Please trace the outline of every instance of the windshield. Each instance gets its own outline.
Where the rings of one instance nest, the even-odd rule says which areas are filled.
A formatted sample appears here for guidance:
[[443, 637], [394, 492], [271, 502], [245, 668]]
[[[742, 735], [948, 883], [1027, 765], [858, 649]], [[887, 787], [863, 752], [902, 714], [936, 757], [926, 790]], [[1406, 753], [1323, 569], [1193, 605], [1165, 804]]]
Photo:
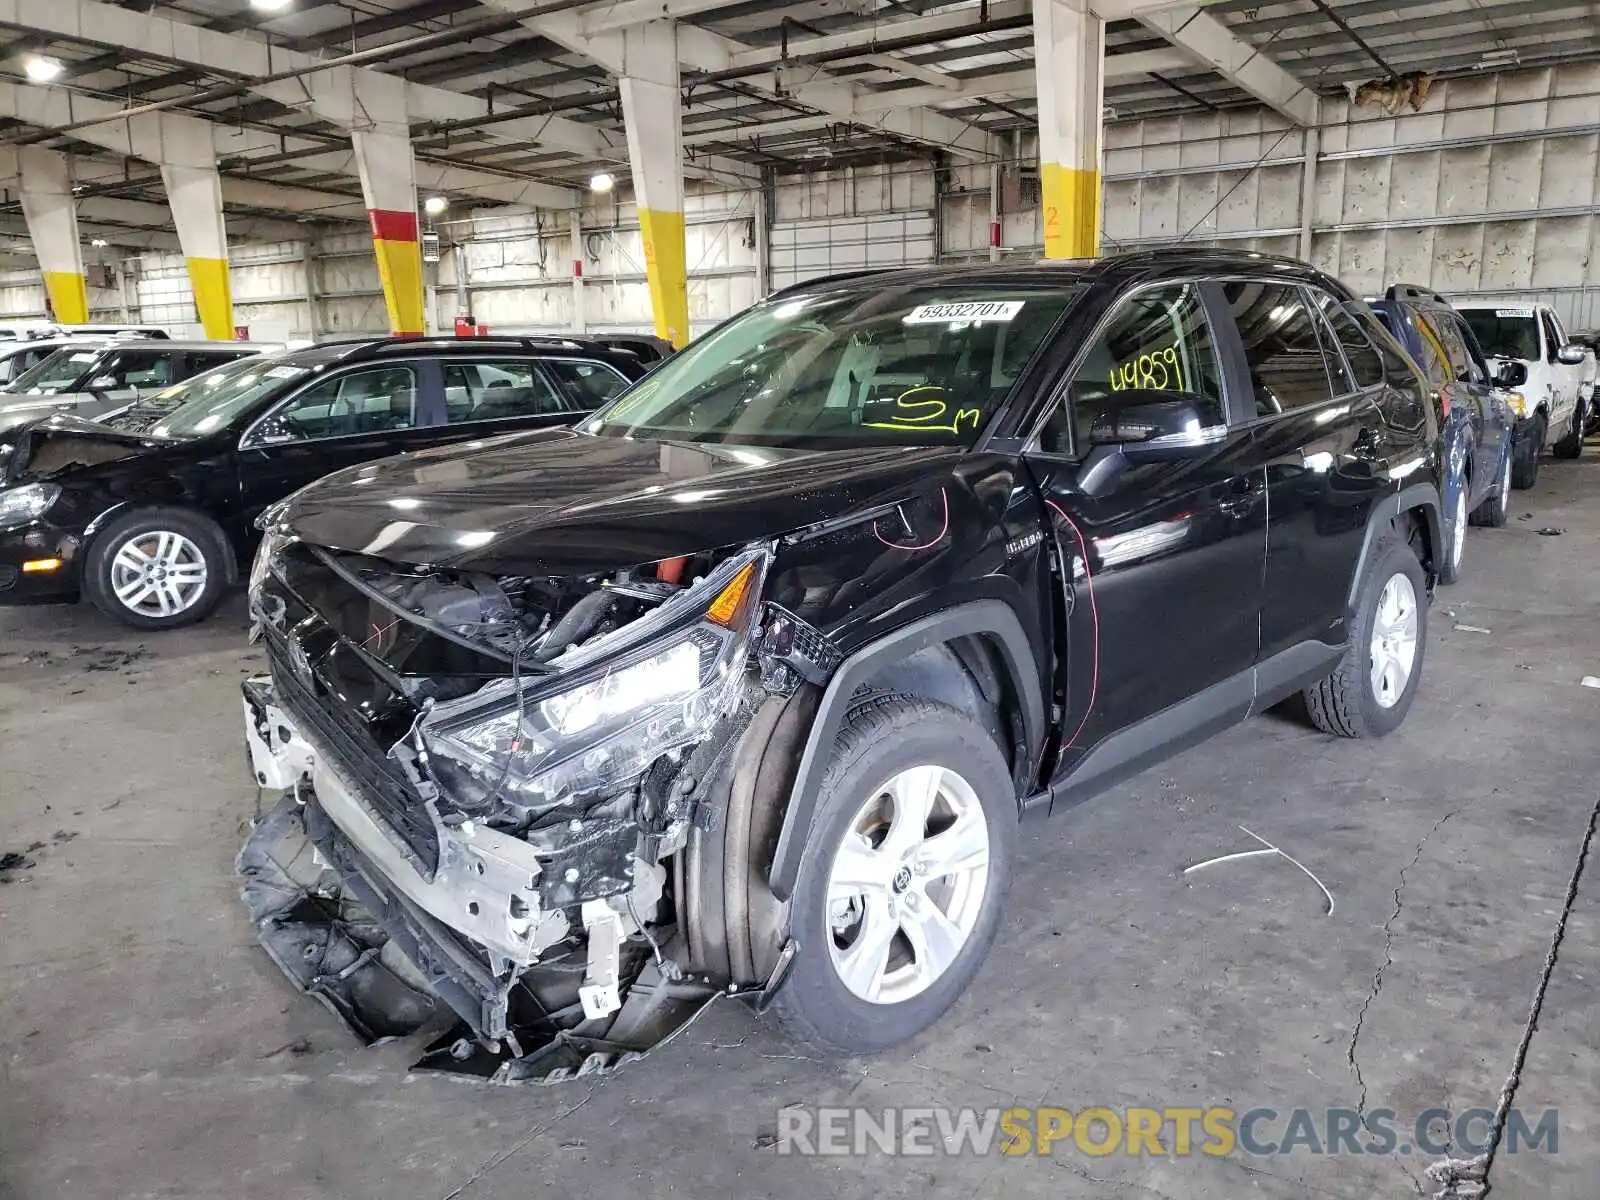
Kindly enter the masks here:
[[58, 350], [17, 378], [8, 390], [21, 393], [51, 394], [75, 390], [75, 386], [88, 375], [92, 367], [106, 351], [97, 347], [73, 348], [67, 347]]
[[142, 400], [125, 415], [140, 424], [147, 424], [153, 416], [159, 421], [150, 431], [156, 436], [179, 438], [203, 436], [226, 426], [262, 398], [280, 391], [287, 383], [309, 374], [312, 367], [285, 361], [285, 356], [248, 356], [210, 370]]
[[1502, 308], [1498, 309], [1469, 309], [1460, 311], [1477, 339], [1485, 356], [1507, 358], [1534, 362], [1540, 359], [1538, 326], [1533, 308]]
[[800, 447], [888, 445], [969, 445], [1007, 398], [1016, 381], [1081, 290], [1077, 285], [1050, 288], [948, 284], [893, 288], [869, 286], [760, 304], [664, 363], [584, 427], [602, 435]]

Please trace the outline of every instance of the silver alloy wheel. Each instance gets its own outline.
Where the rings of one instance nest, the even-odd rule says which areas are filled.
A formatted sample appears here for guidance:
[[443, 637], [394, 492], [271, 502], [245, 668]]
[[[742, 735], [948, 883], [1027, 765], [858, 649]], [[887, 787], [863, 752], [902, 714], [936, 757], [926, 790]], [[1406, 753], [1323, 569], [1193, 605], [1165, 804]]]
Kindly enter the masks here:
[[1463, 558], [1468, 518], [1465, 494], [1465, 480], [1458, 493], [1455, 507], [1451, 545], [1451, 561], [1452, 571], [1458, 571]]
[[1407, 574], [1397, 572], [1387, 581], [1380, 595], [1374, 619], [1370, 647], [1370, 673], [1373, 696], [1381, 708], [1392, 708], [1404, 693], [1415, 665], [1418, 634], [1418, 609], [1415, 589]]
[[207, 562], [199, 546], [182, 534], [168, 530], [151, 530], [135, 534], [118, 547], [111, 559], [111, 590], [120, 604], [133, 613], [150, 618], [170, 617], [186, 611], [198, 601], [205, 590], [208, 578]]
[[875, 1004], [899, 1004], [924, 992], [950, 968], [970, 938], [981, 913], [989, 875], [990, 847], [986, 815], [972, 786], [954, 771], [935, 765], [921, 765], [902, 770], [874, 791], [852, 818], [830, 868], [826, 897], [830, 958], [841, 983], [856, 997]]

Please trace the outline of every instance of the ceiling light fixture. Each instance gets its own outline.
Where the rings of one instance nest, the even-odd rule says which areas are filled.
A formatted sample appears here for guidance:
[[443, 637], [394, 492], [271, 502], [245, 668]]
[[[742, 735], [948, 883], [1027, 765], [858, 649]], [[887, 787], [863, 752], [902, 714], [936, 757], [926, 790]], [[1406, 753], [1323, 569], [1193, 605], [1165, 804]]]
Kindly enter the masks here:
[[448, 199], [442, 196], [428, 196], [424, 201], [424, 211], [431, 216], [437, 216], [443, 213], [448, 207]]
[[613, 189], [615, 182], [614, 178], [610, 173], [600, 172], [591, 177], [589, 184], [590, 190], [597, 193], [608, 193]]
[[108, 246], [108, 240], [101, 238], [95, 238], [91, 240], [91, 245], [96, 248], [103, 248]]
[[276, 13], [287, 9], [293, 0], [250, 0], [251, 7], [259, 11]]
[[24, 61], [24, 70], [28, 79], [36, 83], [46, 83], [58, 78], [64, 71], [63, 63], [56, 59], [32, 54]]

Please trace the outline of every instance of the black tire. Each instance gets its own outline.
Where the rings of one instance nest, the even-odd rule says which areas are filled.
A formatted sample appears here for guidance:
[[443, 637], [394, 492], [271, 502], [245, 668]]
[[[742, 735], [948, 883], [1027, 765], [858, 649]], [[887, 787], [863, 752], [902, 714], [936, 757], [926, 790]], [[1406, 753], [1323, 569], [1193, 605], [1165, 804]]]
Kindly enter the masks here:
[[[87, 598], [105, 614], [135, 629], [162, 630], [188, 625], [203, 619], [217, 606], [228, 585], [230, 561], [226, 539], [214, 522], [193, 511], [171, 508], [153, 508], [131, 513], [110, 524], [90, 545], [84, 567], [83, 590]], [[118, 554], [132, 544], [147, 554], [164, 533], [183, 539], [193, 551], [183, 550], [183, 565], [196, 560], [203, 566], [203, 584], [193, 589], [180, 586], [175, 577], [170, 593], [159, 587], [167, 580], [151, 578], [163, 595], [177, 597], [169, 606], [157, 598], [156, 603], [175, 611], [161, 612], [133, 606], [118, 596]]]
[[[1445, 515], [1442, 532], [1444, 544], [1437, 558], [1437, 570], [1439, 582], [1446, 585], [1453, 584], [1459, 580], [1465, 553], [1465, 528], [1470, 522], [1470, 516], [1465, 506], [1465, 499], [1470, 490], [1471, 482], [1470, 477], [1465, 477], [1461, 482], [1457, 495], [1457, 501]], [[1458, 528], [1462, 536], [1457, 538]]]
[[1509, 502], [1513, 465], [1508, 451], [1492, 493], [1473, 510], [1469, 519], [1472, 525], [1483, 527], [1498, 528], [1504, 527], [1508, 518]]
[[1584, 431], [1587, 419], [1586, 407], [1583, 401], [1579, 400], [1573, 414], [1571, 425], [1568, 431], [1552, 448], [1552, 453], [1557, 459], [1570, 460], [1576, 459], [1581, 455], [1584, 444]]
[[[1003, 755], [981, 725], [947, 705], [915, 697], [880, 694], [853, 710], [836, 738], [821, 789], [816, 816], [802, 860], [790, 908], [790, 934], [798, 950], [790, 970], [772, 1005], [780, 1025], [791, 1039], [827, 1055], [874, 1053], [908, 1040], [934, 1023], [966, 989], [978, 971], [996, 933], [1015, 858], [1018, 813], [1013, 782]], [[874, 1003], [849, 990], [834, 963], [827, 893], [834, 858], [861, 806], [900, 772], [922, 764], [939, 766], [961, 777], [976, 794], [988, 831], [988, 874], [975, 923], [953, 961], [925, 990], [899, 1003]]]
[[[1403, 721], [1414, 698], [1423, 670], [1427, 638], [1428, 601], [1424, 571], [1416, 553], [1398, 531], [1389, 530], [1380, 535], [1359, 591], [1350, 642], [1337, 666], [1326, 678], [1304, 690], [1303, 695], [1311, 722], [1324, 733], [1350, 738], [1381, 737], [1397, 728]], [[1371, 677], [1373, 632], [1380, 597], [1387, 583], [1399, 574], [1411, 582], [1416, 614], [1416, 647], [1409, 677], [1394, 703], [1386, 707], [1377, 699]]]
[[1525, 490], [1533, 487], [1537, 479], [1540, 461], [1546, 434], [1545, 418], [1542, 414], [1535, 418], [1532, 429], [1527, 437], [1514, 444], [1513, 454], [1512, 487], [1517, 490]]

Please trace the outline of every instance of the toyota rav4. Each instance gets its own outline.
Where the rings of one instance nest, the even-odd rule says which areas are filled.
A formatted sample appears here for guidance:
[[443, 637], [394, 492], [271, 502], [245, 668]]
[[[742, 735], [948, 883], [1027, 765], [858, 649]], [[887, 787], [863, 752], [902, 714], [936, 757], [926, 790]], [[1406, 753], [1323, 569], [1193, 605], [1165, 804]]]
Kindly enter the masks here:
[[603, 1070], [660, 1041], [716, 997], [744, 993], [801, 1040], [834, 1054], [880, 1050], [928, 1027], [972, 981], [998, 928], [1023, 813], [1058, 812], [1267, 707], [1297, 695], [1319, 729], [1348, 738], [1384, 735], [1401, 723], [1419, 687], [1441, 525], [1437, 417], [1418, 371], [1360, 301], [1305, 264], [1248, 254], [1174, 250], [1093, 262], [923, 269], [818, 280], [775, 295], [703, 337], [576, 427], [406, 455], [330, 475], [266, 513], [250, 601], [272, 673], [245, 683], [245, 730], [257, 784], [286, 794], [256, 825], [239, 858], [251, 920], [280, 967], [370, 1039], [458, 1019], [423, 1062], [513, 1080]]

